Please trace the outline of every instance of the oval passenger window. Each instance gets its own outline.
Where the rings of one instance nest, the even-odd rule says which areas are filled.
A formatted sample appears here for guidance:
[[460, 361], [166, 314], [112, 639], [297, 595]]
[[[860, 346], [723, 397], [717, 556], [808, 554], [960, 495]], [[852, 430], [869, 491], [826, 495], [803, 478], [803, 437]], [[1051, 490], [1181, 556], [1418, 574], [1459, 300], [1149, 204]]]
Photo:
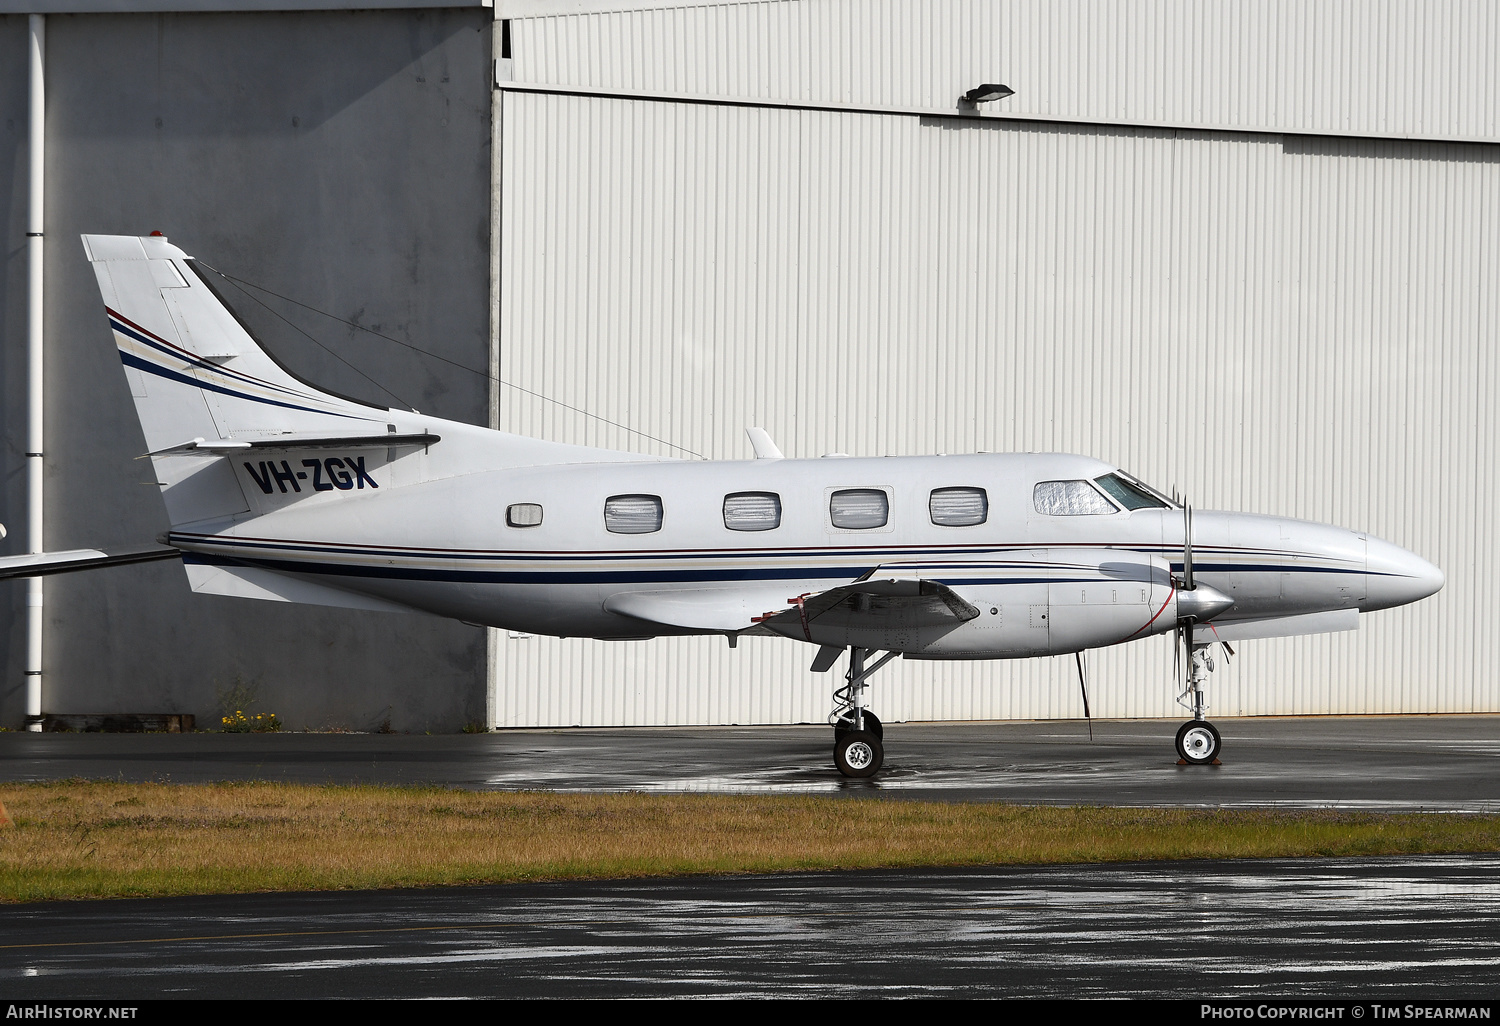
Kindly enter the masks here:
[[971, 487], [953, 487], [933, 490], [930, 494], [929, 506], [932, 523], [939, 526], [962, 527], [983, 524], [987, 518], [987, 494], [984, 489]]
[[833, 526], [838, 528], [860, 530], [884, 527], [888, 521], [888, 497], [883, 489], [847, 489], [834, 492], [830, 500], [830, 515]]
[[742, 492], [724, 496], [723, 519], [726, 528], [737, 531], [766, 531], [779, 527], [781, 516], [781, 502], [778, 494], [766, 492]]
[[605, 506], [605, 522], [607, 530], [612, 533], [629, 534], [655, 533], [661, 529], [663, 521], [663, 509], [660, 497], [651, 495], [620, 495], [607, 498]]

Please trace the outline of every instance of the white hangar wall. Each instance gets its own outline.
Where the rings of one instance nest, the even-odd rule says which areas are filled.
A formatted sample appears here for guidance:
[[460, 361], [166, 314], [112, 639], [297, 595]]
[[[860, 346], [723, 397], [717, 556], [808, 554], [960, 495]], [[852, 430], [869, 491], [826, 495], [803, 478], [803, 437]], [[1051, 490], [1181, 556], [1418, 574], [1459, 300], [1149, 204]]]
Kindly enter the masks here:
[[1485, 0], [1166, 0], [756, 0], [722, 3], [687, 3], [671, 0], [496, 0], [497, 18], [510, 19], [515, 81], [669, 95], [951, 110], [960, 94], [981, 82], [1005, 82], [1017, 95], [996, 106], [1009, 115], [1229, 129], [1500, 140], [1500, 9]]
[[[495, 313], [501, 378], [713, 458], [748, 456], [744, 425], [765, 426], [791, 456], [1060, 449], [1108, 458], [1162, 487], [1179, 486], [1199, 505], [1300, 517], [1364, 529], [1424, 554], [1448, 572], [1448, 587], [1432, 600], [1366, 617], [1359, 633], [1246, 643], [1209, 692], [1216, 715], [1500, 711], [1500, 683], [1484, 671], [1494, 656], [1495, 413], [1500, 147], [1484, 144], [943, 116], [890, 109], [805, 109], [783, 103], [685, 102], [669, 86], [699, 97], [698, 79], [536, 85], [523, 77], [554, 18], [511, 23], [512, 81], [498, 92]], [[718, 638], [625, 643], [515, 638], [496, 632], [491, 645], [492, 711], [497, 726], [821, 721], [838, 674], [809, 674], [812, 647], [748, 638], [733, 652]], [[981, 663], [894, 662], [875, 679], [873, 705], [886, 719], [1043, 718], [1082, 715], [1071, 659]], [[1098, 716], [1174, 716], [1170, 642], [1160, 639], [1091, 655], [1091, 700]], [[498, 426], [545, 437], [679, 455], [679, 451], [506, 387], [498, 395]], [[752, 6], [806, 18], [847, 5], [815, 2], [710, 8], [728, 20]], [[657, 55], [648, 20], [704, 18], [704, 11], [645, 11], [630, 46]], [[1444, 124], [1493, 127], [1494, 105]], [[740, 53], [768, 44], [749, 30], [733, 37]], [[925, 5], [887, 4], [893, 18]]]

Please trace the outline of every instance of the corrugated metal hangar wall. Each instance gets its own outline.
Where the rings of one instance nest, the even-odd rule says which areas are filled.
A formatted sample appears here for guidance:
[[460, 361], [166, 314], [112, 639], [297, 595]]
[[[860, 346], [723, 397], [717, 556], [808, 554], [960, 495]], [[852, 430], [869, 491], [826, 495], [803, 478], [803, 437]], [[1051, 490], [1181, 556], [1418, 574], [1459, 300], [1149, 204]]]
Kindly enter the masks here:
[[[1500, 92], [1491, 55], [1500, 49], [1500, 17], [1484, 4], [1286, 4], [803, 0], [721, 5], [571, 3], [503, 1], [494, 217], [498, 364], [502, 379], [712, 458], [749, 457], [743, 427], [765, 426], [791, 456], [1055, 449], [1097, 455], [1207, 507], [1274, 513], [1362, 528], [1431, 558], [1449, 574], [1445, 591], [1413, 607], [1367, 616], [1359, 633], [1246, 643], [1209, 691], [1217, 714], [1497, 711], [1500, 689], [1490, 667], [1495, 630], [1494, 344], [1500, 324]], [[490, 658], [497, 725], [817, 721], [836, 680], [807, 672], [813, 649], [768, 639], [612, 643], [494, 635]], [[998, 663], [893, 663], [876, 678], [871, 701], [887, 719], [1081, 716], [1071, 659]], [[1096, 716], [1175, 716], [1170, 641], [1160, 639], [1093, 655]], [[495, 394], [499, 427], [563, 440], [683, 454], [504, 386]], [[1000, 81], [1017, 94], [964, 117], [956, 99], [975, 84]]]
[[[7, 449], [1, 518], [18, 541], [25, 508], [26, 11], [48, 11], [47, 315], [49, 547], [142, 547], [166, 525], [138, 456], [143, 444], [76, 234], [162, 230], [216, 265], [286, 296], [435, 350], [437, 362], [281, 305], [276, 315], [240, 304], [305, 377], [383, 401], [364, 373], [428, 412], [483, 421], [485, 382], [452, 366], [491, 364], [507, 383], [488, 396], [491, 423], [562, 440], [683, 453], [528, 395], [524, 388], [711, 457], [748, 457], [743, 426], [764, 425], [791, 455], [1066, 449], [1101, 456], [1203, 505], [1275, 513], [1362, 527], [1427, 556], [1448, 571], [1448, 588], [1414, 607], [1371, 615], [1357, 634], [1247, 643], [1210, 691], [1214, 714], [1500, 710], [1494, 675], [1494, 378], [1500, 231], [1500, 16], [1492, 5], [1458, 2], [799, 0], [723, 4], [636, 0], [502, 0], [449, 4], [322, 0], [158, 1], [113, 14], [119, 0], [0, 0], [0, 209], [7, 254], [0, 300]], [[769, 639], [605, 643], [491, 635], [486, 668], [477, 630], [445, 621], [194, 596], [177, 568], [154, 563], [47, 582], [45, 694], [47, 712], [182, 711], [213, 718], [216, 688], [244, 679], [293, 726], [453, 730], [486, 715], [494, 725], [820, 721], [834, 680], [807, 672], [812, 648]], [[886, 719], [1074, 716], [1082, 713], [1069, 660], [966, 664], [893, 663], [876, 676], [872, 702]], [[1161, 639], [1093, 656], [1095, 714], [1173, 717], [1170, 643]], [[12, 585], [4, 617], [0, 724], [21, 723], [25, 586]], [[961, 116], [959, 94], [998, 80], [1017, 94]]]

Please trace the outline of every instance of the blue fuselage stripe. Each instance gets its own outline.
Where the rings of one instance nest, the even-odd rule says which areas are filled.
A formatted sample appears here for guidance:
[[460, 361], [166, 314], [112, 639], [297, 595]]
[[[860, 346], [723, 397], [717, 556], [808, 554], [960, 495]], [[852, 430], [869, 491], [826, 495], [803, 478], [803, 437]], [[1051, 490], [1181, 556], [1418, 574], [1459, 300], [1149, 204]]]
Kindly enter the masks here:
[[[458, 583], [525, 584], [615, 584], [770, 583], [793, 580], [852, 580], [863, 573], [859, 566], [825, 567], [686, 568], [581, 570], [511, 570], [363, 564], [268, 556], [233, 556], [187, 551], [183, 558], [185, 563], [231, 567], [255, 567], [282, 572], [342, 576], [366, 579], [412, 580]], [[1028, 575], [983, 576], [950, 576], [952, 567], [948, 573], [933, 573], [928, 579], [954, 586], [1083, 583], [1098, 583], [1099, 578], [1074, 576], [1036, 576], [1034, 571]], [[1322, 569], [1317, 572], [1355, 572]]]

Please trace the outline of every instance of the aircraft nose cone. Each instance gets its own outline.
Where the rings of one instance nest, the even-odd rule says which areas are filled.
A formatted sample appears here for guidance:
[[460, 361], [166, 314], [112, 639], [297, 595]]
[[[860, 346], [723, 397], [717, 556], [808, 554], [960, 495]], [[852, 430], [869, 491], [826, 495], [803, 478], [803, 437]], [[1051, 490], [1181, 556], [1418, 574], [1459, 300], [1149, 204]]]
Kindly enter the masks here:
[[1388, 608], [1416, 601], [1436, 593], [1445, 585], [1445, 576], [1439, 568], [1411, 552], [1377, 538], [1369, 537], [1367, 541], [1367, 597], [1359, 608], [1363, 611]]
[[1234, 600], [1222, 592], [1200, 582], [1193, 590], [1180, 589], [1177, 593], [1177, 614], [1180, 619], [1190, 617], [1200, 623], [1207, 621], [1234, 606]]

